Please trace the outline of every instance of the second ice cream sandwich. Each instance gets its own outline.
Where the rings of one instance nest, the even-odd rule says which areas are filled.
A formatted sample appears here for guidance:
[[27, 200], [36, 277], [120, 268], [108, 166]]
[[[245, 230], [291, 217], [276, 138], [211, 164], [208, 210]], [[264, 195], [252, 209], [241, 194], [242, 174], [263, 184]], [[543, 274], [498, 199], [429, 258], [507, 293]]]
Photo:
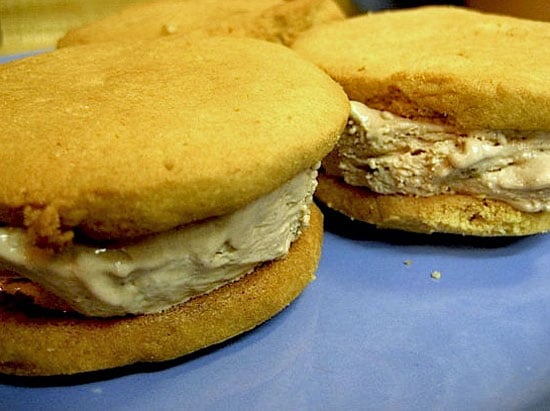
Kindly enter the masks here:
[[415, 9], [372, 13], [314, 29], [300, 36], [294, 46], [295, 50], [321, 67], [343, 86], [353, 105], [348, 124], [334, 151], [326, 158], [317, 197], [327, 205], [351, 217], [384, 227], [420, 232], [442, 232], [484, 236], [523, 235], [550, 230], [550, 52], [550, 24], [481, 13], [454, 7], [424, 7]]

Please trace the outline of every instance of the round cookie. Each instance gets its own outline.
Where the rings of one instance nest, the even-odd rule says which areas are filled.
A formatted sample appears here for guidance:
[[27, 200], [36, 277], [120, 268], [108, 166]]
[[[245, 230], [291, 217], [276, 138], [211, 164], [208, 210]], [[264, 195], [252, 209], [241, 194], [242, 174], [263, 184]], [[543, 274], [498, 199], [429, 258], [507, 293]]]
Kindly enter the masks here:
[[252, 39], [214, 38], [188, 43], [182, 37], [135, 43], [115, 43], [66, 48], [0, 66], [0, 117], [5, 119], [0, 137], [0, 178], [3, 182], [0, 194], [0, 221], [9, 225], [27, 225], [39, 237], [62, 242], [66, 233], [75, 230], [94, 238], [126, 238], [162, 231], [198, 220], [231, 212], [278, 187], [301, 171], [318, 162], [334, 145], [346, 119], [349, 103], [341, 88], [319, 69], [282, 46]]
[[346, 16], [333, 0], [257, 0], [253, 1], [241, 0], [226, 0], [222, 2], [217, 0], [185, 1], [166, 0], [134, 4], [126, 7], [114, 14], [70, 30], [58, 41], [58, 47], [65, 47], [100, 42], [152, 39], [165, 36], [180, 35], [196, 38], [214, 35], [247, 36], [290, 45], [299, 33], [319, 24], [342, 19]]
[[312, 205], [310, 225], [292, 245], [289, 253], [285, 258], [268, 263], [241, 279], [161, 313], [108, 319], [86, 318], [75, 315], [44, 311], [27, 312], [19, 308], [0, 303], [0, 373], [35, 376], [70, 374], [117, 367], [140, 362], [155, 362], [173, 359], [222, 341], [251, 329], [278, 313], [297, 297], [314, 277], [321, 250], [323, 230], [322, 215], [316, 207]]
[[359, 16], [313, 29], [302, 34], [292, 46], [295, 50], [321, 67], [343, 86], [350, 99], [362, 102], [370, 107], [389, 111], [405, 117], [455, 125], [462, 129], [505, 129], [550, 130], [550, 85], [548, 45], [550, 41], [550, 24], [502, 16], [485, 14], [463, 8], [443, 6], [433, 6], [394, 11], [379, 12]]
[[364, 188], [348, 185], [339, 178], [320, 173], [316, 197], [329, 207], [351, 218], [370, 223], [385, 229], [396, 229], [420, 233], [432, 233], [437, 232], [488, 237], [495, 236], [517, 236], [535, 234], [550, 230], [550, 213], [529, 213], [520, 211], [503, 202], [463, 195], [442, 195], [427, 197], [419, 197], [392, 195], [381, 195]]

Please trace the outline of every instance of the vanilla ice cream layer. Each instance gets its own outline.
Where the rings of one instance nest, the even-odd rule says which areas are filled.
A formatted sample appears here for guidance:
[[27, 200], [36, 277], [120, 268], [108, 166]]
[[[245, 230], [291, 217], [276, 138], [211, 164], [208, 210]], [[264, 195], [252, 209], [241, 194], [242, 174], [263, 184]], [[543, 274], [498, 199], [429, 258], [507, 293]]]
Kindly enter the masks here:
[[39, 284], [65, 300], [77, 311], [89, 316], [99, 316], [103, 317], [130, 314], [159, 312], [194, 296], [209, 292], [250, 272], [262, 263], [283, 257], [288, 253], [291, 244], [300, 234], [309, 221], [309, 208], [316, 185], [317, 169], [311, 169], [301, 173], [278, 189], [231, 214], [214, 218], [148, 237], [137, 242], [102, 248], [96, 248], [81, 244], [75, 244], [62, 253], [51, 256], [33, 253], [28, 247], [28, 241], [24, 229], [0, 227], [0, 266], [15, 271]]
[[528, 212], [550, 211], [550, 132], [505, 130], [478, 130], [459, 132], [450, 127], [411, 120], [383, 111], [374, 110], [359, 102], [352, 102], [351, 116], [337, 147], [324, 164], [328, 173], [342, 176], [348, 184], [366, 187], [377, 193], [422, 196], [441, 194], [457, 194], [478, 195], [507, 202], [516, 208]]

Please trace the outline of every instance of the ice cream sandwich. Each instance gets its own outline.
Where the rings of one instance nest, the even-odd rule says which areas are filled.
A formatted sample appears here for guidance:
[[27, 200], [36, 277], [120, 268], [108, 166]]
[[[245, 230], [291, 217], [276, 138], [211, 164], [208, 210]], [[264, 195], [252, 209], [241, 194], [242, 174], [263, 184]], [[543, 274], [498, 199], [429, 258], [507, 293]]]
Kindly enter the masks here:
[[294, 300], [314, 277], [322, 242], [322, 217], [312, 201], [319, 161], [332, 149], [347, 120], [350, 104], [344, 92], [328, 75], [284, 46], [253, 39], [219, 37], [192, 42], [176, 39], [70, 47], [0, 65], [0, 116], [4, 119], [0, 136], [0, 304], [0, 373], [35, 376], [79, 373], [136, 363], [168, 360], [225, 340], [250, 329], [272, 317]]
[[69, 30], [58, 42], [58, 47], [64, 47], [99, 42], [122, 41], [131, 41], [178, 35], [194, 38], [217, 35], [245, 36], [290, 45], [299, 33], [319, 24], [344, 19], [345, 15], [337, 3], [332, 0], [221, 0], [161, 0], [152, 2], [139, 3], [127, 6], [118, 12], [103, 18]]
[[314, 29], [299, 36], [293, 47], [302, 55], [322, 68], [343, 87], [351, 101], [352, 108], [348, 124], [337, 146], [325, 160], [317, 194], [322, 202], [350, 217], [382, 227], [424, 233], [438, 232], [482, 236], [524, 235], [548, 231], [550, 227], [550, 55], [550, 24], [477, 12], [463, 8], [447, 6], [432, 6], [412, 9], [375, 12]]

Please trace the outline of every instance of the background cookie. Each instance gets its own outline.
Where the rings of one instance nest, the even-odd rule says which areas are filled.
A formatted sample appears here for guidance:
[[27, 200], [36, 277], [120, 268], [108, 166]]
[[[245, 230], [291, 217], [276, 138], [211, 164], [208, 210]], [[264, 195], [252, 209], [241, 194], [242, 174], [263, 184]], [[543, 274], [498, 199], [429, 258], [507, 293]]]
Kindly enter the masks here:
[[299, 33], [316, 25], [345, 18], [344, 13], [333, 0], [257, 0], [253, 1], [239, 0], [220, 1], [214, 0], [188, 1], [177, 1], [167, 0], [132, 5], [104, 18], [70, 30], [58, 42], [58, 47], [99, 42], [148, 39], [174, 35], [184, 35], [191, 38], [197, 38], [213, 35], [225, 35], [253, 37], [289, 45]]

